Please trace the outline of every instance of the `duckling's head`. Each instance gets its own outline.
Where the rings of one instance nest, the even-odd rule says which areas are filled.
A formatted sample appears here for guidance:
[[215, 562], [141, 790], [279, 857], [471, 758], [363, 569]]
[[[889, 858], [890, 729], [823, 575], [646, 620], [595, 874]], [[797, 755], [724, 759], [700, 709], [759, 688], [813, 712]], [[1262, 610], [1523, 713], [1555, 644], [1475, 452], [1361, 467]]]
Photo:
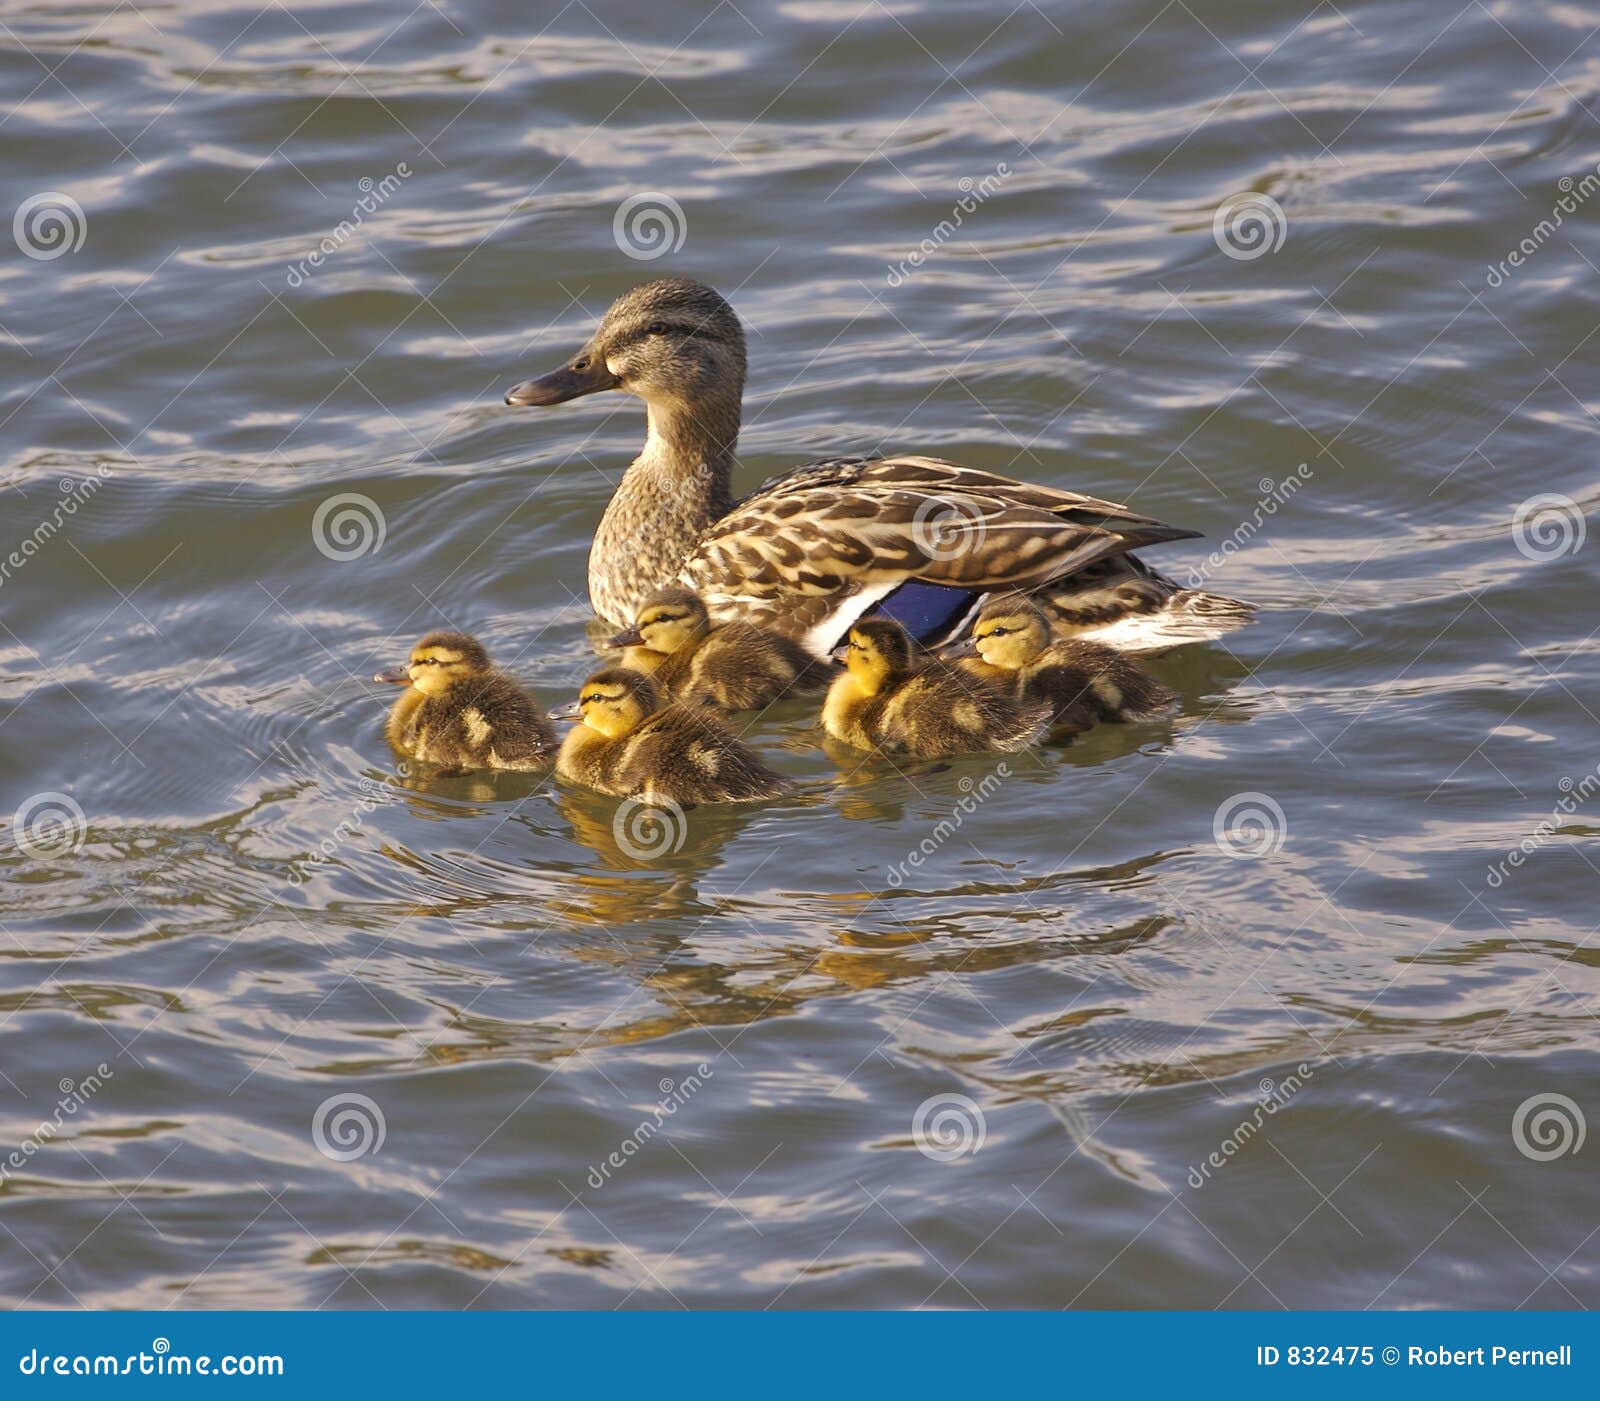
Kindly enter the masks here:
[[669, 656], [703, 636], [710, 626], [708, 613], [704, 603], [693, 590], [669, 586], [647, 597], [639, 609], [634, 626], [623, 631], [610, 640], [614, 647], [642, 646], [653, 652]]
[[554, 405], [601, 390], [619, 389], [663, 408], [712, 405], [730, 400], [736, 407], [742, 394], [746, 363], [745, 339], [739, 319], [721, 295], [708, 286], [683, 278], [666, 278], [639, 285], [619, 297], [609, 308], [596, 331], [567, 365], [545, 376], [517, 384], [506, 395], [507, 405]]
[[860, 620], [851, 627], [844, 648], [846, 667], [861, 689], [872, 695], [904, 674], [911, 668], [912, 644], [910, 637], [899, 623], [885, 617]]
[[440, 695], [466, 679], [486, 673], [493, 668], [485, 648], [471, 635], [452, 631], [437, 631], [424, 636], [414, 647], [405, 666], [387, 669], [376, 674], [375, 680], [397, 684], [409, 684], [425, 694]]
[[578, 700], [579, 714], [583, 725], [609, 738], [620, 738], [630, 733], [663, 704], [660, 691], [652, 680], [642, 673], [626, 667], [612, 667], [596, 673], [583, 683]]
[[1028, 665], [1049, 646], [1051, 634], [1047, 620], [1036, 606], [1021, 597], [994, 599], [983, 607], [974, 623], [972, 636], [976, 651], [989, 666], [1008, 671], [1018, 670]]

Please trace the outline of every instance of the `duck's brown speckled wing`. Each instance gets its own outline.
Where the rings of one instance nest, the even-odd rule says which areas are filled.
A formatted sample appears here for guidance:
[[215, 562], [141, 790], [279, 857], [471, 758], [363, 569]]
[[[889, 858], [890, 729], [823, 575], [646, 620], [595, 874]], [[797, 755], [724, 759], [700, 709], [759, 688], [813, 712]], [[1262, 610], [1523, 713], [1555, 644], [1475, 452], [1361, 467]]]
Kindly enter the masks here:
[[867, 594], [875, 599], [906, 578], [972, 590], [1029, 589], [1142, 545], [1194, 536], [1116, 503], [1033, 484], [927, 457], [841, 458], [802, 467], [770, 482], [734, 507], [708, 530], [681, 569], [680, 580], [700, 592], [716, 617], [745, 617], [791, 636], [804, 638]]

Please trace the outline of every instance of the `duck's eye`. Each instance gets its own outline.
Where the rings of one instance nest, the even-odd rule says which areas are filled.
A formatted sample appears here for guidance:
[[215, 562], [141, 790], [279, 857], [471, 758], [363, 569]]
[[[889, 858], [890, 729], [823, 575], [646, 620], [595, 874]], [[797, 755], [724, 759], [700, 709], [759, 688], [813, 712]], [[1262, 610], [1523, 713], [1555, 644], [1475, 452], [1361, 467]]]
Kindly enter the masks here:
[[646, 328], [646, 334], [652, 336], [658, 336], [667, 334], [669, 329], [665, 323], [658, 321], [650, 323]]

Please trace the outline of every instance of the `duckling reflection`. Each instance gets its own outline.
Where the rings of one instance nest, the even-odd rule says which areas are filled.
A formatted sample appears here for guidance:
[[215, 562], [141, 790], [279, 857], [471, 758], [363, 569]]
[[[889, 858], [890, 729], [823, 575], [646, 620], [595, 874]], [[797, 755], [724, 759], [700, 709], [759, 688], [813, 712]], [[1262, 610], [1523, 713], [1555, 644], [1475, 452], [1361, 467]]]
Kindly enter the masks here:
[[597, 871], [576, 871], [568, 878], [575, 920], [612, 927], [671, 915], [702, 919], [713, 910], [698, 897], [698, 881], [720, 867], [723, 851], [755, 816], [743, 808], [696, 808], [692, 821], [683, 811], [634, 799], [622, 801], [581, 789], [560, 787], [552, 793], [558, 811], [570, 826], [572, 839], [595, 854], [603, 868], [633, 874], [622, 881]]
[[510, 771], [442, 769], [423, 763], [400, 761], [386, 782], [403, 791], [411, 811], [418, 816], [432, 820], [458, 820], [464, 816], [480, 817], [489, 813], [491, 804], [518, 801], [548, 786], [548, 775]]
[[[431, 1042], [426, 1054], [435, 1061], [456, 1063], [513, 1058], [548, 1061], [595, 1054], [610, 1046], [637, 1045], [707, 1028], [740, 1028], [801, 1012], [814, 1000], [897, 986], [941, 986], [948, 977], [1049, 966], [1084, 955], [1116, 956], [1157, 939], [1182, 921], [1163, 914], [1085, 915], [1079, 890], [1123, 890], [1131, 876], [1148, 873], [1175, 854], [1156, 852], [1121, 866], [1065, 872], [1034, 880], [964, 878], [927, 891], [892, 890], [807, 898], [800, 907], [780, 890], [747, 891], [695, 904], [692, 924], [654, 903], [666, 885], [647, 878], [602, 876], [575, 886], [596, 896], [592, 908], [563, 904], [561, 937], [541, 943], [542, 952], [591, 967], [584, 980], [606, 989], [587, 1016], [538, 1021], [491, 1016], [468, 1006], [444, 1009], [446, 1037]], [[1022, 1036], [1043, 1046], [1103, 1017], [1126, 1030], [1120, 1007], [1075, 1009], [1023, 1029]], [[594, 916], [592, 930], [581, 927], [585, 912]]]

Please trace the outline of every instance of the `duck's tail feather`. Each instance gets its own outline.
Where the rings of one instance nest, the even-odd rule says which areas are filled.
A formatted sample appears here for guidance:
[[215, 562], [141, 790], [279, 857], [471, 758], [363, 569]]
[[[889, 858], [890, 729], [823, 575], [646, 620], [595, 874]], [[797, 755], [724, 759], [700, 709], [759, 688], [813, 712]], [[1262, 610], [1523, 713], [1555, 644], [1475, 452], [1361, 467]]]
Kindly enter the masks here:
[[1186, 589], [1129, 553], [1103, 561], [1032, 591], [1031, 598], [1047, 614], [1058, 637], [1089, 639], [1124, 651], [1155, 652], [1190, 643], [1215, 640], [1251, 622], [1256, 611], [1251, 604], [1201, 590]]
[[1195, 642], [1214, 641], [1253, 622], [1256, 610], [1250, 603], [1198, 590], [1178, 590], [1151, 610], [1128, 613], [1103, 623], [1075, 629], [1072, 635], [1130, 652], [1156, 652]]

